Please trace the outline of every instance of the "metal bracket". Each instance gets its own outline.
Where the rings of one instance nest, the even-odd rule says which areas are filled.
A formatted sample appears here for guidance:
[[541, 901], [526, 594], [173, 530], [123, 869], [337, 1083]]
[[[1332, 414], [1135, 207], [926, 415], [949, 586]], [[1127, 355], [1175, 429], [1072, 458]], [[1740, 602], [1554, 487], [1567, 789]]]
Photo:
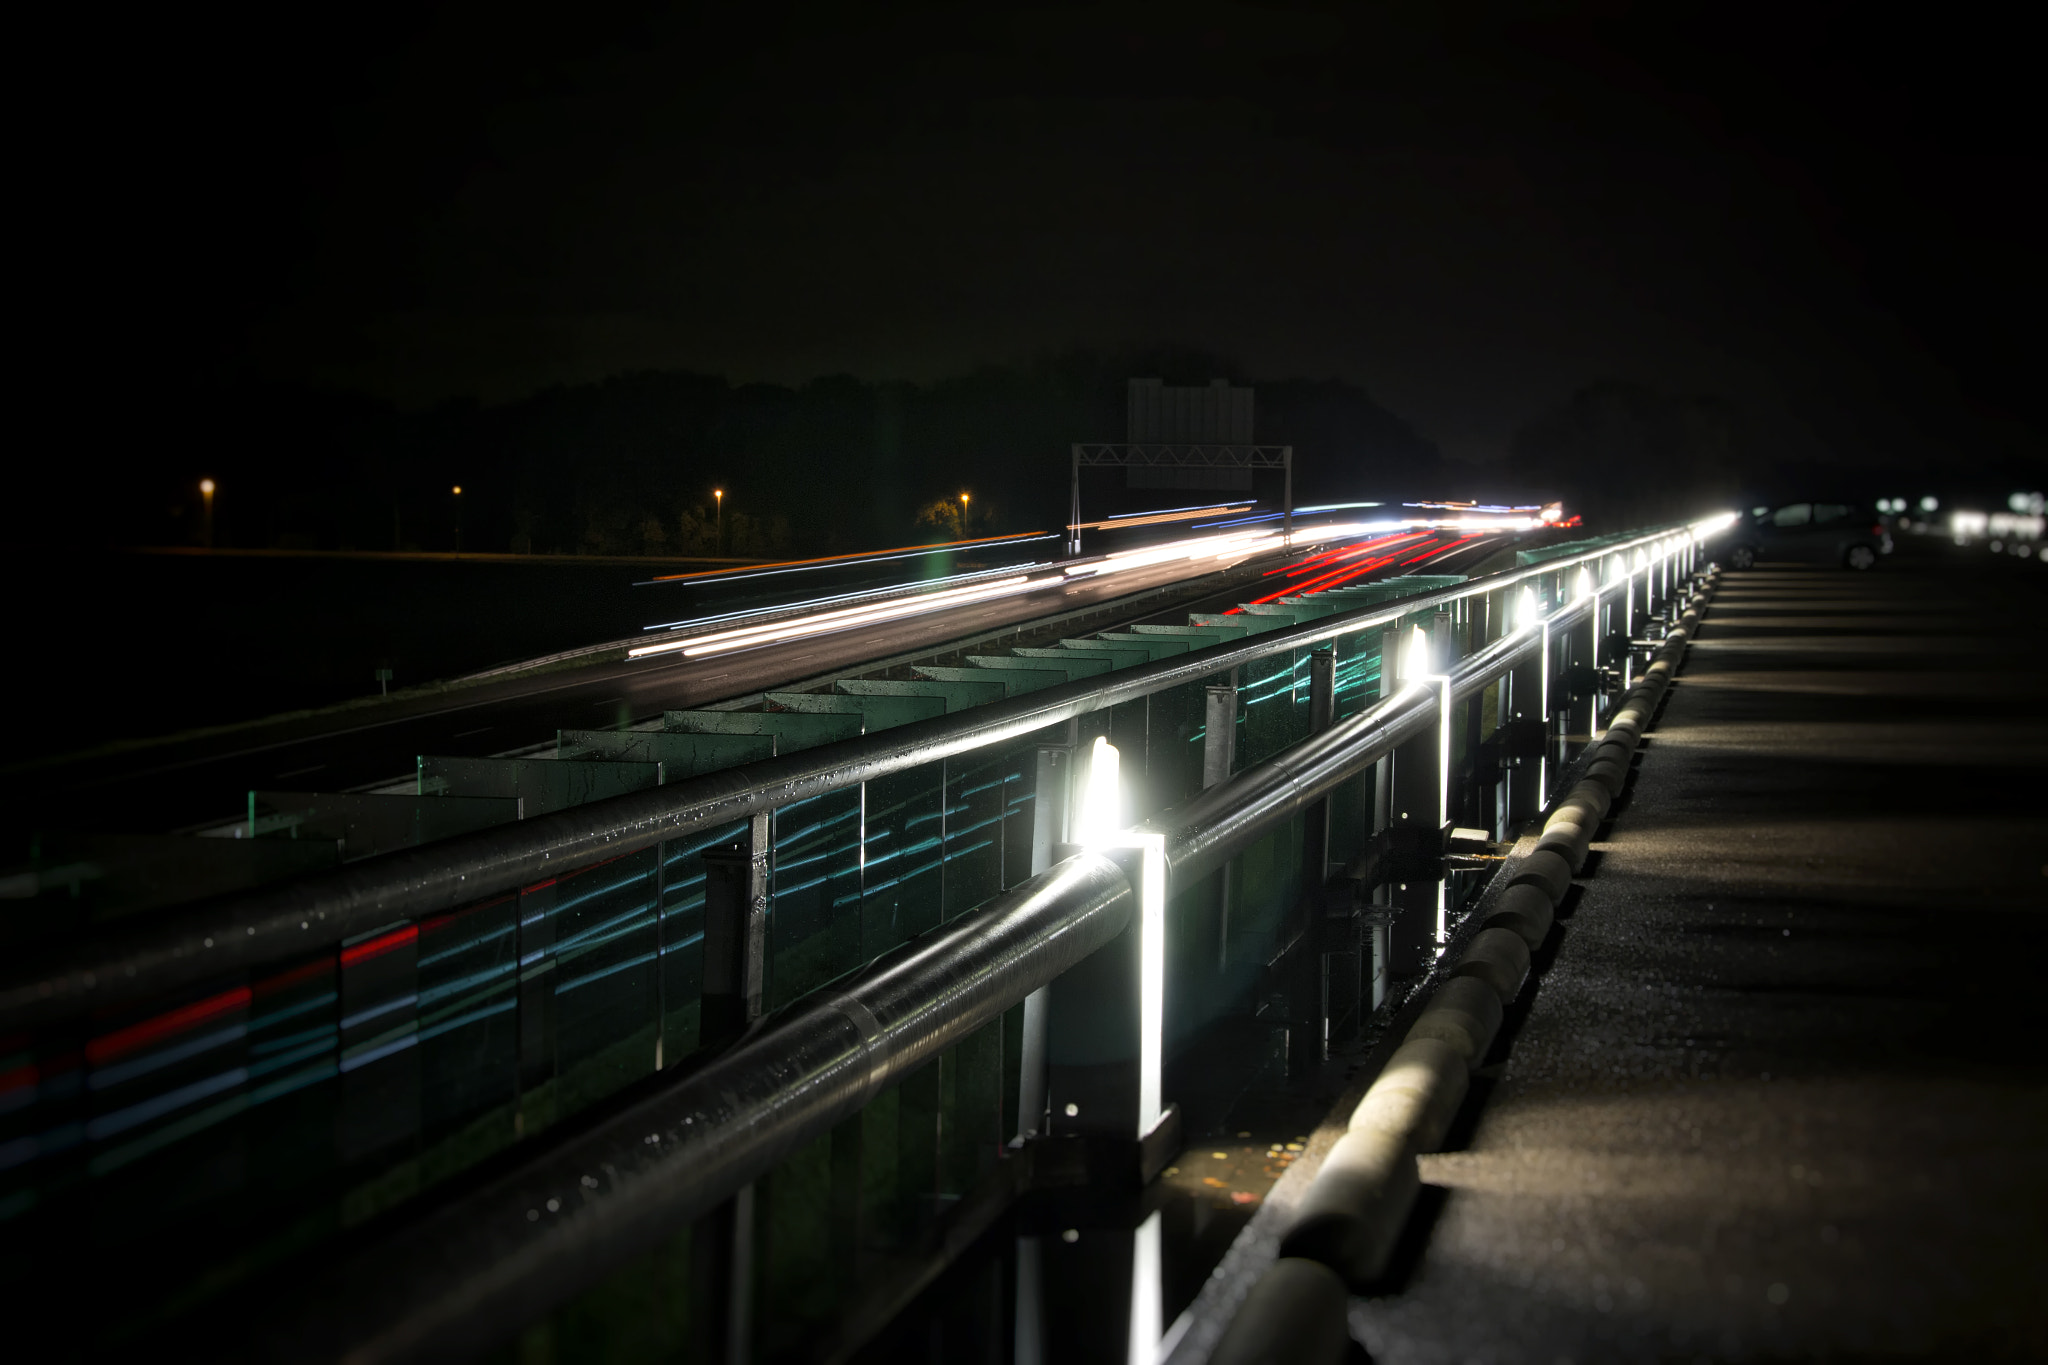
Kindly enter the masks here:
[[1489, 871], [1504, 860], [1511, 845], [1494, 841], [1482, 830], [1460, 828], [1448, 830], [1444, 865], [1447, 871]]

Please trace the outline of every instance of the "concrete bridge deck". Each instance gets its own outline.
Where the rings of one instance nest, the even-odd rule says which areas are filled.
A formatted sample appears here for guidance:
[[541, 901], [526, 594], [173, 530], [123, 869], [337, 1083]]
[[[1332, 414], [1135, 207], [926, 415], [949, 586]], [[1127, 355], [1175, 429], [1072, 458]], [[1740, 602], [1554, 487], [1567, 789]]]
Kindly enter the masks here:
[[1352, 1332], [1381, 1363], [1683, 1359], [2048, 1358], [2048, 1048], [2042, 993], [2048, 926], [2048, 575], [1974, 570], [1932, 559], [1889, 563], [1866, 575], [1775, 568], [1725, 576], [1688, 661], [1549, 949], [1553, 956], [1497, 1041], [1466, 1140], [1420, 1162], [1440, 1202], [1389, 1292], [1352, 1300]]

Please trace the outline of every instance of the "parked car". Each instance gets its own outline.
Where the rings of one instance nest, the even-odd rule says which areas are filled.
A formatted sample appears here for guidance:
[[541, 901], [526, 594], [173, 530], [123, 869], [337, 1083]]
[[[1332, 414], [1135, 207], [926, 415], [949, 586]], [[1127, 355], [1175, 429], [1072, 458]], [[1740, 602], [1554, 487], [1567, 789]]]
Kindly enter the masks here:
[[1762, 561], [1790, 561], [1825, 564], [1863, 571], [1871, 568], [1894, 547], [1888, 530], [1869, 508], [1847, 503], [1800, 502], [1756, 510], [1735, 525], [1718, 555], [1732, 569], [1747, 569]]

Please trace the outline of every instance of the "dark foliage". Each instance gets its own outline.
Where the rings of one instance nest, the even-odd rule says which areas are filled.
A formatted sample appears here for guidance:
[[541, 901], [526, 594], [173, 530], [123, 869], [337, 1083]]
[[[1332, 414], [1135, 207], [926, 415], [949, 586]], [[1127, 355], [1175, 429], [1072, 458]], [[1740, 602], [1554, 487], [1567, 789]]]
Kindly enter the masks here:
[[[413, 412], [357, 395], [269, 388], [220, 390], [180, 411], [150, 447], [109, 458], [131, 469], [112, 481], [86, 470], [61, 471], [42, 533], [61, 539], [140, 544], [196, 543], [202, 535], [198, 479], [216, 479], [215, 544], [236, 547], [454, 550], [484, 552], [702, 556], [721, 552], [713, 489], [724, 488], [723, 552], [733, 554], [827, 553], [934, 539], [938, 532], [915, 521], [921, 507], [971, 491], [974, 534], [1053, 529], [1064, 523], [1072, 442], [1122, 438], [1124, 377], [1158, 372], [1187, 383], [1233, 372], [1228, 363], [1203, 355], [1070, 353], [923, 385], [825, 377], [794, 388], [676, 372], [637, 372], [488, 407], [460, 400]], [[1297, 446], [1296, 501], [1439, 495], [1442, 465], [1434, 447], [1356, 387], [1334, 381], [1260, 383], [1259, 440]], [[1156, 490], [1126, 490], [1114, 472], [1085, 475], [1089, 513], [1174, 499]], [[1256, 494], [1277, 507], [1281, 481], [1263, 476]]]

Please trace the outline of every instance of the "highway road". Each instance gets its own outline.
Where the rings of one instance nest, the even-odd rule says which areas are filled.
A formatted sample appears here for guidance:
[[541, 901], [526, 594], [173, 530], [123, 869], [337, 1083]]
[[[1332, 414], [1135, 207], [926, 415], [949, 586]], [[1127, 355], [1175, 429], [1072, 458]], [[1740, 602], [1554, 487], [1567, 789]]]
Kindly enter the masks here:
[[[4, 821], [13, 832], [70, 828], [143, 833], [180, 831], [234, 818], [251, 789], [345, 791], [397, 780], [411, 771], [420, 753], [487, 757], [546, 742], [563, 728], [608, 728], [797, 684], [900, 655], [932, 652], [948, 644], [1072, 611], [1133, 599], [1129, 616], [1097, 616], [1075, 627], [1078, 634], [1151, 619], [1181, 622], [1188, 611], [1221, 610], [1260, 593], [1249, 581], [1335, 541], [1308, 543], [1298, 531], [1296, 549], [1283, 555], [1267, 541], [1223, 560], [1177, 557], [1098, 577], [1052, 572], [1024, 591], [704, 657], [677, 653], [504, 678], [462, 688], [240, 726], [7, 772]], [[1448, 571], [1497, 547], [1498, 539], [1442, 531], [1416, 539], [1383, 572]]]

